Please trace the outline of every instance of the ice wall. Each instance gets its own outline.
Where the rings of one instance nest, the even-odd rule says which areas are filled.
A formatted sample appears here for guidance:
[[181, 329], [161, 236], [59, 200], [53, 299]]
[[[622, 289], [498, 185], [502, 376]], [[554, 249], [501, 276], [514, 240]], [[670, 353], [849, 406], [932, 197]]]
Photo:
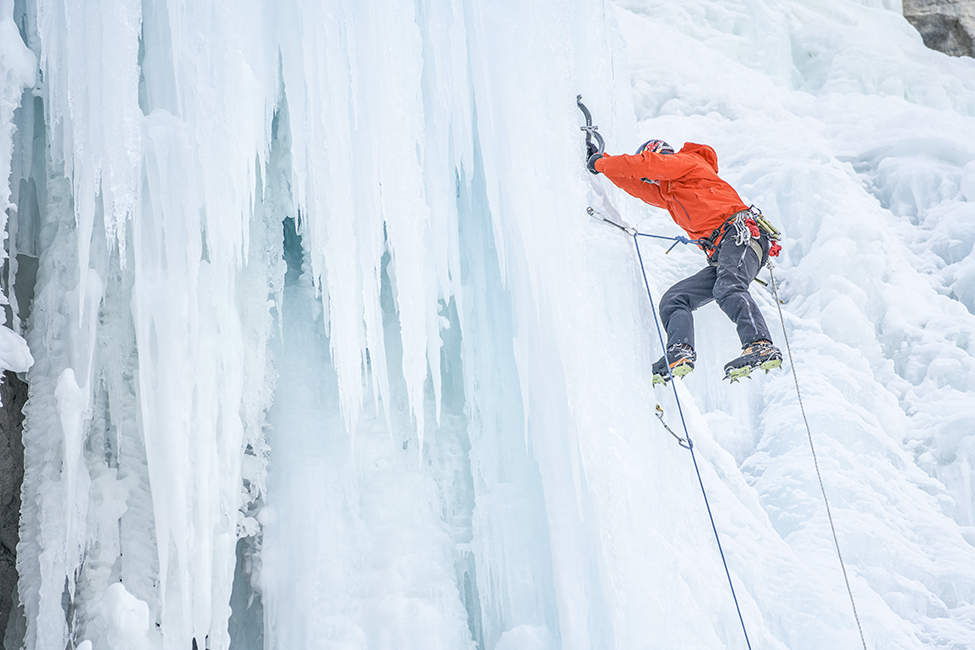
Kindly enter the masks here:
[[1, 283], [3, 290], [0, 294], [0, 308], [4, 309], [4, 324], [0, 326], [0, 371], [26, 372], [33, 360], [25, 342], [17, 330], [16, 304], [9, 320], [7, 316], [7, 307], [16, 270], [16, 245], [7, 241], [16, 228], [8, 229], [8, 213], [15, 208], [10, 201], [10, 185], [5, 181], [10, 177], [14, 124], [13, 119], [14, 111], [20, 103], [23, 89], [32, 84], [34, 79], [35, 61], [30, 51], [24, 45], [13, 19], [13, 4], [11, 0], [4, 0], [0, 5], [0, 86], [0, 180], [0, 241], [4, 242], [0, 250], [0, 268], [7, 269]]
[[[21, 442], [21, 408], [26, 395], [26, 386], [13, 374], [26, 372], [33, 361], [28, 346], [20, 334], [16, 295], [12, 288], [17, 266], [15, 237], [17, 220], [8, 182], [11, 168], [14, 124], [13, 117], [25, 87], [33, 83], [35, 67], [33, 56], [23, 43], [13, 20], [12, 2], [0, 2], [0, 244], [0, 375], [0, 405], [0, 524], [0, 644], [11, 612], [16, 613], [16, 575], [15, 564], [20, 502], [19, 495], [23, 469], [23, 458]], [[8, 221], [12, 213], [15, 219]]]
[[[653, 421], [654, 396], [646, 372], [659, 353], [630, 240], [584, 216], [598, 182], [583, 171], [575, 93], [584, 93], [613, 151], [628, 150], [650, 136], [709, 142], [718, 150], [723, 175], [781, 225], [789, 238], [778, 270], [786, 316], [870, 647], [964, 647], [975, 641], [971, 397], [975, 384], [970, 266], [975, 74], [972, 64], [929, 52], [892, 2], [567, 2], [184, 3], [149, 0], [103, 6], [62, 0], [0, 3], [4, 81], [0, 118], [0, 159], [11, 162], [11, 243], [39, 259], [25, 332], [34, 356], [25, 429], [25, 473], [18, 565], [28, 648], [398, 648], [521, 650], [741, 647], [741, 635], [688, 456]], [[706, 310], [700, 315], [700, 370], [679, 387], [754, 646], [776, 648], [851, 647], [857, 641], [787, 374], [728, 388], [717, 369], [737, 348], [723, 314]], [[702, 262], [691, 250], [665, 254], [647, 249], [654, 295]], [[675, 231], [667, 218], [610, 193], [623, 215], [655, 231]], [[33, 67], [16, 28], [37, 57], [39, 86], [20, 98]]]

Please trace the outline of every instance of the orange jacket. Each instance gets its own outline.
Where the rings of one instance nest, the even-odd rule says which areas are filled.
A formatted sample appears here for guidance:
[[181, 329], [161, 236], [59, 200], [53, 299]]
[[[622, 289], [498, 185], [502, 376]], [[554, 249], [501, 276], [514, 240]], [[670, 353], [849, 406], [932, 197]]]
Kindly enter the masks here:
[[667, 209], [676, 223], [693, 239], [706, 237], [731, 216], [747, 208], [735, 190], [718, 176], [717, 156], [710, 146], [688, 142], [677, 154], [659, 154], [646, 151], [638, 155], [605, 155], [596, 161], [594, 167], [624, 191], [654, 206]]

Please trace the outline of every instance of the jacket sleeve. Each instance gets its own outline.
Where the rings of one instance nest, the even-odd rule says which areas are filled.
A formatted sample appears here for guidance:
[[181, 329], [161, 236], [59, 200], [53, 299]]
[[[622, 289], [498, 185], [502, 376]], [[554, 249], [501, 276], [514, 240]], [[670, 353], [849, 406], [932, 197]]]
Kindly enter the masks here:
[[686, 174], [694, 168], [695, 164], [684, 154], [659, 154], [648, 152], [644, 152], [638, 155], [603, 155], [595, 164], [595, 169], [603, 173], [612, 180], [621, 179], [627, 179], [639, 181], [643, 178], [655, 180], [674, 180]]
[[646, 202], [657, 207], [666, 209], [667, 205], [660, 192], [659, 188], [656, 184], [643, 181], [620, 177], [615, 177], [607, 175], [607, 178], [612, 181], [615, 185], [629, 194]]

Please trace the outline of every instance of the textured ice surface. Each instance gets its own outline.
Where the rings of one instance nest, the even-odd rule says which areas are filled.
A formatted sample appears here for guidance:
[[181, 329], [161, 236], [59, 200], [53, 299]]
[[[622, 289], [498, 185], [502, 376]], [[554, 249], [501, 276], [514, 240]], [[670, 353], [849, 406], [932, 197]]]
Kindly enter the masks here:
[[[709, 143], [717, 150], [722, 174], [787, 234], [776, 272], [797, 368], [868, 643], [871, 648], [966, 647], [975, 644], [975, 410], [975, 257], [975, 64], [928, 51], [893, 2], [814, 1], [436, 2], [232, 3], [117, 2], [110, 7], [67, 0], [0, 1], [0, 171], [11, 169], [9, 245], [38, 259], [33, 302], [23, 330], [33, 356], [24, 440], [26, 462], [18, 564], [28, 650], [71, 646], [101, 648], [256, 648], [550, 650], [743, 647], [743, 639], [689, 458], [650, 415], [658, 399], [676, 426], [670, 394], [650, 392], [647, 369], [660, 352], [630, 239], [586, 217], [598, 183], [622, 215], [651, 232], [677, 233], [666, 215], [636, 203], [585, 172], [575, 93], [583, 93], [613, 152], [629, 151], [650, 137]], [[711, 306], [698, 315], [699, 369], [678, 387], [754, 648], [855, 648], [857, 640], [790, 377], [784, 372], [728, 387], [719, 369], [737, 348], [732, 326]], [[703, 264], [697, 252], [650, 245], [644, 247], [654, 295]], [[32, 66], [18, 27], [39, 63], [38, 88], [22, 97]], [[770, 320], [775, 302], [758, 285], [753, 291]]]
[[[16, 232], [15, 228], [8, 230], [8, 212], [14, 208], [10, 202], [10, 185], [6, 182], [10, 176], [12, 153], [13, 115], [20, 102], [23, 90], [33, 82], [35, 62], [30, 51], [23, 44], [13, 20], [12, 0], [3, 0], [0, 4], [0, 244], [0, 266], [5, 265], [10, 269], [8, 279], [13, 277], [16, 267], [16, 246], [8, 241], [10, 230]], [[0, 324], [0, 375], [5, 369], [23, 373], [31, 366], [32, 359], [26, 343], [20, 335], [5, 324]], [[7, 290], [0, 293], [0, 310], [8, 304]]]

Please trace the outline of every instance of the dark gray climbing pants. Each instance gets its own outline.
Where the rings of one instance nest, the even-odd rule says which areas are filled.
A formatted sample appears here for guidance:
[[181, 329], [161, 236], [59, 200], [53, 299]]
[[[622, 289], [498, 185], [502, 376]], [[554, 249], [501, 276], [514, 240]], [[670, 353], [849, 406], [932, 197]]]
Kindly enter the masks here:
[[736, 245], [733, 228], [721, 241], [710, 265], [693, 275], [676, 283], [663, 296], [660, 303], [660, 315], [668, 337], [668, 347], [675, 343], [684, 343], [694, 347], [693, 311], [715, 299], [723, 312], [736, 324], [737, 332], [743, 346], [761, 339], [771, 340], [767, 325], [757, 305], [747, 289], [767, 259], [769, 243], [765, 234], [757, 241], [761, 246], [763, 255], [759, 256], [752, 244]]

